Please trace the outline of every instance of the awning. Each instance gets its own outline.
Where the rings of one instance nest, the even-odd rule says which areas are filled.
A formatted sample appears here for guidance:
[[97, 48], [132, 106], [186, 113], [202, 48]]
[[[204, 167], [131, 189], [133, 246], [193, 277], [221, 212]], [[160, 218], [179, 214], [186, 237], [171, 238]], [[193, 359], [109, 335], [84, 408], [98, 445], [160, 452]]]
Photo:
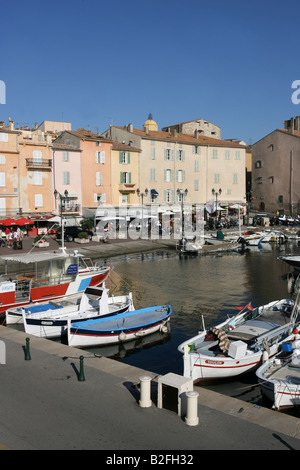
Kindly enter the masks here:
[[34, 221], [27, 219], [23, 217], [23, 218], [18, 219], [14, 221], [16, 225], [20, 225], [21, 226], [31, 224], [31, 225], [34, 224]]
[[16, 225], [16, 223], [14, 219], [8, 218], [6, 219], [5, 219], [1, 221], [0, 220], [0, 225], [6, 226], [15, 225]]

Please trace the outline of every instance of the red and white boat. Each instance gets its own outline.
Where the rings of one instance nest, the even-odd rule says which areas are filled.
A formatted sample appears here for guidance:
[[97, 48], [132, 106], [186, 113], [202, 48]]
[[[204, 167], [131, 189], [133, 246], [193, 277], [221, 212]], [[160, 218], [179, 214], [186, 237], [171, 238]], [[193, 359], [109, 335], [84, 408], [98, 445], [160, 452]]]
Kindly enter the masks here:
[[84, 291], [88, 286], [99, 286], [107, 277], [112, 267], [103, 267], [93, 263], [89, 258], [85, 258], [75, 250], [72, 254], [67, 252], [63, 247], [56, 251], [40, 252], [32, 252], [25, 254], [5, 256], [1, 257], [4, 262], [4, 272], [0, 277], [0, 314], [5, 312], [8, 308], [19, 306], [24, 306], [34, 303], [67, 296]]
[[295, 325], [299, 323], [299, 305], [288, 299], [283, 299], [255, 308], [250, 307], [213, 328], [203, 331], [194, 337], [182, 343], [177, 349], [183, 354], [183, 376], [191, 379], [195, 382], [205, 379], [211, 379], [232, 377], [255, 370], [260, 365], [262, 360], [271, 357], [277, 353], [282, 342], [287, 341], [292, 337]]

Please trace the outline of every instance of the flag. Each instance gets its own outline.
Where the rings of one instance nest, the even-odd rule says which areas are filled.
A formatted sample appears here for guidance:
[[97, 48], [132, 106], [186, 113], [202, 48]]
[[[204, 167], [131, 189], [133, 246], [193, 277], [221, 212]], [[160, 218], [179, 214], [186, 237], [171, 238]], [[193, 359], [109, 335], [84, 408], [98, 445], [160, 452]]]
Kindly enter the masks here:
[[209, 214], [214, 213], [216, 209], [215, 205], [215, 201], [213, 198], [212, 200], [208, 202], [205, 206], [206, 209]]

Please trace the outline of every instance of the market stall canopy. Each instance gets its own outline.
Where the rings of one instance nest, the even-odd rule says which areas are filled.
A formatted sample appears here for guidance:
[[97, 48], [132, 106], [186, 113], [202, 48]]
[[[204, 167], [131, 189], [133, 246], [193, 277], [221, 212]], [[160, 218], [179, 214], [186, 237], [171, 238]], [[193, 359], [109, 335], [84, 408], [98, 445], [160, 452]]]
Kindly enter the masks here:
[[237, 204], [232, 204], [234, 205], [229, 205], [229, 208], [232, 209], [243, 209], [244, 207], [244, 206]]

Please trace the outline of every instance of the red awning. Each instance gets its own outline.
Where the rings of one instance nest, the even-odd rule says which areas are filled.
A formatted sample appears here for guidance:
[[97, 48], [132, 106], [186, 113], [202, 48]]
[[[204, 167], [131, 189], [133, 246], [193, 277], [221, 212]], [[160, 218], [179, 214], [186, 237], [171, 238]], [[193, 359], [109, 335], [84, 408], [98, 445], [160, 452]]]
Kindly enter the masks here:
[[23, 218], [18, 219], [14, 221], [16, 225], [20, 225], [21, 226], [30, 224], [34, 224], [34, 221], [33, 221], [29, 219], [27, 219], [23, 217]]
[[14, 219], [8, 218], [0, 221], [0, 225], [8, 226], [12, 225], [16, 225], [16, 223]]

